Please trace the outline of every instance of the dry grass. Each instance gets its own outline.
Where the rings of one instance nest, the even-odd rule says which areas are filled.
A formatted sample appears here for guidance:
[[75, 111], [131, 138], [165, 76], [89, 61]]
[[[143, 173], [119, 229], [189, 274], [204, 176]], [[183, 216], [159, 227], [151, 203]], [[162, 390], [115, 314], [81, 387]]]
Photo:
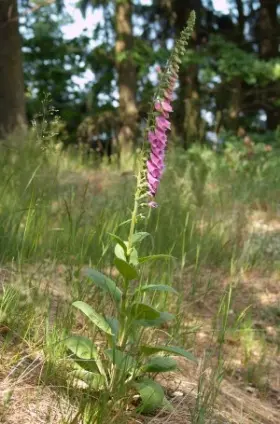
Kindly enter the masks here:
[[[275, 306], [279, 300], [277, 272], [270, 275], [262, 275], [255, 272], [242, 274], [235, 281], [236, 288], [233, 307], [235, 311], [241, 311], [251, 303], [254, 326], [262, 328], [265, 335], [269, 340], [266, 354], [266, 358], [270, 365], [270, 373], [269, 384], [265, 395], [244, 380], [242, 372], [246, 366], [244, 363], [242, 341], [236, 336], [229, 334], [224, 349], [228, 374], [221, 386], [215, 410], [215, 418], [213, 422], [221, 424], [278, 424], [280, 420], [280, 360], [275, 347], [277, 331], [271, 317], [263, 312], [266, 308]], [[32, 352], [32, 358], [26, 366], [22, 366], [22, 371], [15, 378], [11, 370], [14, 366], [14, 360], [10, 361], [13, 366], [9, 366], [8, 358], [2, 358], [1, 369], [2, 381], [0, 387], [2, 401], [1, 418], [3, 424], [63, 423], [62, 419], [69, 410], [67, 398], [60, 395], [56, 387], [38, 385], [42, 364], [36, 360], [36, 353]], [[191, 410], [195, 400], [197, 390], [198, 368], [181, 359], [180, 363], [181, 373], [172, 373], [162, 381], [174, 406], [174, 410], [171, 414], [163, 413], [146, 419], [138, 418], [131, 422], [144, 422], [158, 424], [183, 424], [191, 423]], [[217, 285], [206, 297], [199, 292], [193, 302], [187, 302], [188, 312], [186, 316], [186, 322], [192, 315], [202, 325], [196, 336], [196, 353], [201, 357], [204, 350], [211, 343], [211, 323], [217, 307], [220, 291], [217, 286], [227, 285], [230, 280], [229, 276], [219, 275], [216, 271], [215, 276]], [[55, 275], [64, 274], [65, 268], [61, 266], [54, 266], [48, 275], [44, 269], [44, 276], [40, 281], [43, 287], [50, 289]], [[56, 295], [63, 295], [63, 284], [58, 285], [56, 280]], [[7, 283], [12, 274], [6, 270], [1, 274]], [[3, 399], [10, 393], [11, 397], [5, 408]], [[39, 278], [40, 272], [32, 274], [35, 279]], [[210, 269], [205, 274], [205, 279], [209, 279]], [[174, 392], [179, 392], [179, 396], [172, 397]], [[19, 358], [23, 356], [24, 352], [18, 353]], [[11, 352], [11, 358], [15, 357], [15, 352]], [[256, 354], [254, 359], [258, 359]]]
[[[280, 360], [279, 356], [280, 336], [280, 307], [279, 284], [280, 274], [278, 270], [241, 269], [237, 272], [229, 272], [203, 267], [197, 273], [192, 269], [177, 276], [177, 283], [184, 296], [182, 308], [182, 339], [184, 335], [184, 329], [199, 325], [200, 329], [192, 336], [196, 356], [202, 360], [204, 353], [213, 343], [213, 322], [223, 290], [231, 284], [233, 288], [233, 301], [230, 313], [230, 324], [250, 305], [251, 323], [240, 329], [227, 332], [225, 344], [223, 348], [224, 364], [226, 375], [221, 385], [215, 408], [212, 422], [216, 424], [280, 424]], [[41, 378], [45, 363], [44, 355], [38, 346], [18, 339], [16, 335], [17, 329], [13, 328], [13, 342], [9, 344], [9, 349], [3, 348], [6, 336], [10, 329], [0, 325], [0, 423], [5, 424], [56, 424], [71, 423], [75, 416], [75, 408], [57, 382], [43, 382]], [[55, 322], [58, 308], [63, 304], [68, 304], [73, 297], [72, 286], [66, 283], [70, 281], [76, 268], [46, 261], [41, 265], [26, 265], [18, 272], [13, 263], [0, 270], [0, 288], [12, 285], [28, 296], [35, 290], [39, 293], [43, 305], [48, 296], [51, 300], [49, 314], [51, 325]], [[170, 413], [163, 412], [153, 417], [134, 417], [132, 413], [125, 413], [114, 420], [116, 424], [128, 423], [171, 424], [192, 424], [191, 410], [193, 410], [197, 393], [197, 385], [200, 369], [180, 359], [181, 372], [170, 374], [161, 380], [174, 406], [174, 411]], [[87, 171], [79, 174], [79, 181], [75, 172], [62, 175], [61, 185], [76, 185], [81, 188], [88, 180], [90, 188], [90, 195], [98, 195], [116, 182], [114, 173], [109, 177]], [[271, 217], [266, 213], [254, 213], [249, 220], [250, 225], [245, 236], [249, 234], [270, 238], [275, 236], [279, 240], [280, 223], [276, 216]], [[250, 366], [255, 371], [253, 382], [248, 380], [248, 370]], [[196, 281], [196, 293], [192, 295], [191, 288], [194, 277]], [[211, 381], [211, 368], [206, 368], [205, 373]], [[129, 183], [130, 179], [123, 175], [124, 180]], [[80, 424], [77, 418], [72, 424]], [[249, 348], [249, 359], [245, 354]], [[262, 354], [266, 357], [262, 363]]]

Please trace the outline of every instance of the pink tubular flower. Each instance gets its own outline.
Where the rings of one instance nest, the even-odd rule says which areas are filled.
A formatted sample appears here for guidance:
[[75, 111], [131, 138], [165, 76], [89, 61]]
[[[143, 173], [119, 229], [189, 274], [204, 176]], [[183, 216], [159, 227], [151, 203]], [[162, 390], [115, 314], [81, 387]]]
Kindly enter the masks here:
[[150, 144], [150, 154], [146, 164], [146, 174], [148, 190], [144, 195], [149, 195], [148, 206], [153, 207], [157, 206], [156, 202], [154, 201], [164, 169], [164, 159], [167, 146], [167, 134], [171, 127], [169, 115], [173, 110], [171, 105], [175, 86], [178, 78], [179, 67], [186, 49], [189, 39], [192, 35], [195, 23], [195, 12], [191, 12], [187, 25], [182, 31], [179, 39], [176, 43], [173, 51], [165, 69], [160, 72], [159, 86], [156, 92], [156, 99], [153, 105], [153, 109], [149, 115], [148, 140]]
[[[162, 112], [168, 113], [173, 111], [172, 107], [168, 101], [167, 100], [163, 100], [163, 101], [155, 103], [155, 109], [158, 111], [164, 113]], [[171, 95], [172, 97], [172, 92]]]
[[160, 66], [158, 64], [155, 68], [155, 70], [157, 73], [161, 73], [162, 71]]
[[148, 206], [153, 208], [158, 206], [154, 200], [153, 200], [157, 192], [164, 168], [164, 158], [167, 145], [167, 131], [170, 130], [171, 126], [169, 119], [169, 113], [173, 111], [171, 104], [174, 86], [176, 80], [173, 74], [170, 77], [170, 83], [169, 88], [165, 90], [163, 99], [157, 100], [154, 105], [154, 108], [156, 112], [155, 125], [154, 130], [148, 133], [148, 139], [151, 145], [150, 159], [147, 162], [147, 179], [149, 191], [148, 193], [151, 198], [148, 204]]
[[158, 206], [158, 204], [156, 202], [152, 201], [151, 200], [148, 204], [149, 207], [153, 208], [157, 208]]
[[171, 128], [171, 125], [169, 121], [163, 116], [158, 116], [156, 119], [156, 124], [157, 128], [161, 131], [166, 131], [166, 130]]

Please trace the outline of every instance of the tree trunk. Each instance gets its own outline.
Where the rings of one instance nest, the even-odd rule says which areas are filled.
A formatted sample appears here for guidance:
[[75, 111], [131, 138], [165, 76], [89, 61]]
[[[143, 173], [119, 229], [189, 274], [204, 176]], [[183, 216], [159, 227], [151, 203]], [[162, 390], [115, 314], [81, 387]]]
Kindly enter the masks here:
[[180, 88], [180, 93], [182, 108], [182, 124], [183, 146], [186, 149], [195, 142], [199, 141], [200, 137], [200, 129], [201, 125], [200, 110], [199, 91], [198, 74], [198, 67], [195, 63], [187, 67], [187, 69], [183, 69], [179, 74]]
[[[256, 34], [259, 47], [259, 54], [262, 59], [269, 60], [278, 57], [279, 53], [279, 26], [277, 14], [278, 0], [261, 0], [260, 2], [259, 17], [257, 21]], [[280, 123], [280, 107], [275, 104], [278, 100], [280, 95], [280, 86], [279, 81], [271, 84], [268, 88], [270, 92], [274, 92], [274, 94], [271, 98], [266, 100], [266, 103], [270, 103], [268, 107], [264, 107], [267, 115], [267, 128], [270, 130], [275, 130]]]
[[[179, 74], [179, 82], [180, 86], [179, 91], [178, 128], [179, 132], [183, 139], [183, 147], [188, 148], [190, 144], [199, 140], [200, 136], [201, 121], [200, 110], [198, 71], [198, 66], [194, 63], [188, 66], [181, 66]], [[176, 34], [177, 38], [185, 26], [189, 15], [192, 9], [196, 11], [196, 27], [198, 27], [200, 19], [201, 2], [200, 0], [196, 1], [191, 0], [187, 1], [175, 0], [172, 5], [172, 6], [176, 16], [175, 22]], [[194, 50], [196, 47], [196, 31], [194, 31], [193, 38], [189, 44]]]
[[230, 99], [228, 107], [228, 120], [227, 127], [236, 133], [239, 126], [239, 114], [242, 109], [242, 80], [239, 78], [234, 78], [232, 82], [229, 86], [230, 92], [229, 99]]
[[17, 6], [17, 0], [0, 0], [0, 138], [4, 137], [13, 131], [19, 126], [24, 125], [26, 119], [25, 114], [24, 86], [23, 77], [21, 49], [21, 43], [19, 31], [18, 13]]
[[238, 35], [237, 40], [241, 46], [243, 45], [244, 41], [244, 32], [246, 20], [245, 21], [244, 8], [244, 4], [243, 0], [236, 0], [236, 4], [238, 12]]
[[138, 114], [136, 102], [136, 97], [137, 79], [136, 68], [132, 56], [133, 43], [132, 20], [132, 5], [131, 0], [117, 0], [116, 9], [116, 45], [115, 49], [116, 53], [116, 60], [118, 73], [119, 101], [121, 126], [119, 136], [120, 147], [122, 151], [131, 151], [135, 140], [137, 125], [137, 120]]

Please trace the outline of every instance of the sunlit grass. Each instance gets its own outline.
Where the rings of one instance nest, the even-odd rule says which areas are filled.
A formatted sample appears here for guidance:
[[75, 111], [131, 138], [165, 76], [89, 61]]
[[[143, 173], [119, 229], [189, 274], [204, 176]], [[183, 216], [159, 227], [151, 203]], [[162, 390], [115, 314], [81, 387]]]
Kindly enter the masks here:
[[[73, 300], [82, 299], [91, 300], [101, 312], [105, 306], [102, 297], [84, 282], [80, 275], [81, 268], [88, 264], [109, 274], [115, 272], [112, 268], [112, 240], [107, 233], [125, 234], [134, 187], [133, 160], [123, 169], [103, 163], [97, 169], [91, 160], [78, 151], [66, 151], [55, 145], [45, 149], [31, 137], [27, 140], [13, 139], [0, 147], [0, 252], [1, 266], [7, 273], [6, 281], [1, 282], [0, 327], [2, 340], [0, 356], [9, 358], [0, 372], [8, 383], [7, 375], [14, 369], [19, 370], [15, 381], [20, 382], [25, 373], [21, 360], [25, 356], [30, 357], [30, 370], [40, 360], [35, 376], [36, 383], [60, 388], [63, 398], [69, 396], [74, 407], [68, 422], [74, 422], [76, 412], [82, 414], [86, 422], [97, 415], [86, 398], [70, 391], [67, 376], [68, 367], [62, 342], [73, 329], [80, 331], [79, 324], [75, 323], [70, 305]], [[151, 211], [149, 218], [140, 224], [139, 230], [146, 230], [154, 236], [143, 241], [142, 255], [153, 253], [168, 253], [175, 258], [170, 264], [153, 264], [147, 271], [155, 282], [174, 285], [181, 293], [179, 302], [168, 305], [177, 316], [170, 332], [175, 341], [187, 348], [195, 348], [195, 334], [203, 324], [200, 318], [189, 322], [189, 312], [195, 303], [215, 293], [215, 299], [222, 298], [225, 289], [212, 275], [205, 279], [205, 270], [227, 274], [233, 280], [247, 269], [273, 269], [273, 263], [280, 261], [280, 250], [276, 242], [267, 250], [263, 249], [262, 235], [257, 233], [252, 236], [249, 231], [255, 211], [265, 211], [268, 215], [277, 219], [279, 207], [279, 159], [273, 156], [264, 166], [256, 169], [237, 167], [225, 157], [205, 149], [194, 149], [208, 169], [206, 178], [200, 181], [199, 168], [195, 176], [197, 160], [192, 154], [175, 150], [169, 153], [168, 164], [158, 196], [159, 209]], [[264, 348], [256, 361], [252, 359], [252, 348], [263, 340], [249, 325], [243, 324], [241, 346], [247, 359], [243, 363], [248, 384], [254, 384], [264, 390], [263, 378], [268, 368]], [[202, 371], [198, 382], [201, 389], [192, 410], [192, 423], [205, 423], [214, 402], [221, 372], [222, 360], [212, 371], [215, 386], [207, 385]], [[126, 419], [118, 414], [115, 404], [110, 412], [116, 417], [115, 423]], [[104, 409], [98, 412], [99, 419], [105, 419], [105, 400]], [[212, 327], [212, 341], [217, 337], [217, 328]], [[230, 321], [225, 324], [224, 332], [232, 326]], [[229, 307], [223, 317], [231, 315]], [[162, 306], [168, 300], [162, 298]]]

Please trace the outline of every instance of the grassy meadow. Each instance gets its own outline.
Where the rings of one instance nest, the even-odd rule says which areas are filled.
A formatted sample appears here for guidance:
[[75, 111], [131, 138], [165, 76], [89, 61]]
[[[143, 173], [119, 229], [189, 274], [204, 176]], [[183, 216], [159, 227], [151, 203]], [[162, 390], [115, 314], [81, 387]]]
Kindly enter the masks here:
[[157, 209], [151, 209], [139, 224], [139, 230], [151, 233], [141, 244], [141, 256], [163, 254], [172, 256], [171, 260], [162, 259], [145, 266], [144, 271], [149, 281], [172, 286], [180, 295], [161, 296], [158, 302], [175, 315], [175, 319], [160, 331], [147, 331], [147, 337], [164, 341], [167, 330], [175, 344], [185, 348], [197, 358], [197, 364], [180, 357], [178, 370], [153, 378], [160, 379], [169, 403], [169, 407], [149, 414], [137, 412], [139, 397], [120, 388], [116, 402], [105, 394], [70, 385], [71, 362], [64, 341], [70, 333], [89, 335], [98, 347], [103, 343], [100, 333], [77, 313], [71, 305], [73, 301], [84, 300], [100, 312], [110, 308], [108, 298], [84, 277], [83, 268], [90, 266], [118, 280], [118, 273], [113, 265], [114, 244], [109, 232], [124, 238], [128, 230], [135, 186], [133, 157], [127, 158], [125, 166], [93, 161], [77, 149], [63, 150], [59, 144], [44, 145], [30, 135], [28, 139], [16, 136], [0, 145], [0, 422], [4, 424], [63, 423], [170, 423], [195, 424], [214, 423], [275, 424], [280, 422], [280, 306], [279, 289], [280, 267], [280, 151], [258, 144], [254, 156], [248, 155], [242, 142], [231, 143], [221, 154], [204, 147], [195, 147], [187, 152], [174, 148], [169, 150], [165, 174], [159, 192]]

